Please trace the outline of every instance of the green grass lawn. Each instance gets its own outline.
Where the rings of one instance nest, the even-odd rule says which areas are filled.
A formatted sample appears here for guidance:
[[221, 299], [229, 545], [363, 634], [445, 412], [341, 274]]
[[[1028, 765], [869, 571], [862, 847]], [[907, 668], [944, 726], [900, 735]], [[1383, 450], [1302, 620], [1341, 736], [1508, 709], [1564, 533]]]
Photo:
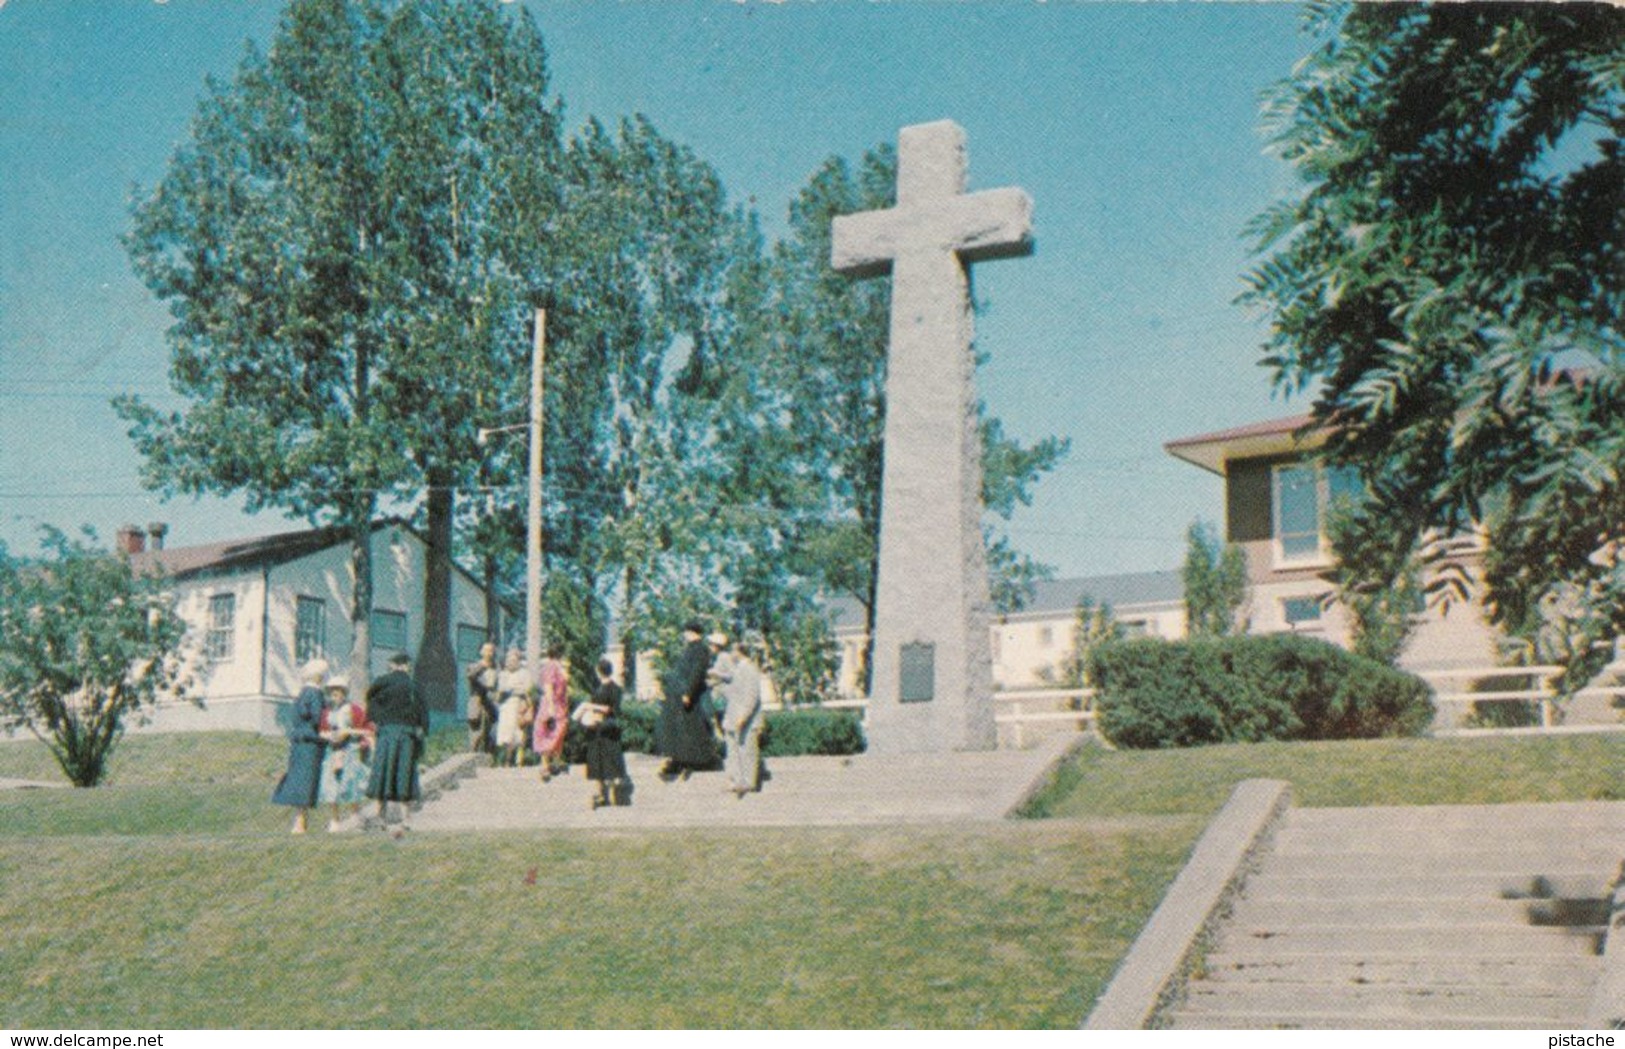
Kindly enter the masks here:
[[[439, 834], [394, 841], [372, 836], [286, 836], [286, 813], [267, 804], [286, 752], [281, 742], [242, 734], [126, 737], [103, 789], [0, 791], [0, 1027], [61, 1027], [1073, 1027], [1081, 1021], [1232, 784], [1256, 775], [1292, 779], [1301, 805], [1616, 797], [1625, 767], [1625, 737], [1600, 737], [1227, 746], [1175, 752], [1081, 751], [1037, 806], [1057, 818], [968, 827]], [[0, 743], [0, 777], [61, 778], [36, 743]], [[389, 952], [389, 979], [376, 983], [379, 949]]]
[[1625, 799], [1625, 734], [1588, 735], [1232, 744], [1176, 750], [1116, 751], [1087, 747], [1030, 806], [1030, 815], [1057, 817], [1179, 813], [1213, 814], [1238, 782], [1252, 777], [1291, 781], [1294, 804], [1311, 807], [1381, 805], [1486, 804], [1532, 801]]

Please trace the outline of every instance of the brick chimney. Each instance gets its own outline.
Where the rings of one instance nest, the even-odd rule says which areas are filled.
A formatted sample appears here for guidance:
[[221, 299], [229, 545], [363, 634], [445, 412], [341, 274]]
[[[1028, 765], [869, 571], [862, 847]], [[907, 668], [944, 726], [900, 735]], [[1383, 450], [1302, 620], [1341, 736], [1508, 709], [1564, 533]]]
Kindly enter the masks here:
[[131, 524], [126, 524], [119, 527], [116, 534], [116, 546], [118, 551], [130, 555], [141, 553], [145, 550], [145, 534], [138, 526]]
[[165, 522], [153, 522], [148, 524], [147, 529], [152, 551], [163, 551], [165, 539], [170, 526]]

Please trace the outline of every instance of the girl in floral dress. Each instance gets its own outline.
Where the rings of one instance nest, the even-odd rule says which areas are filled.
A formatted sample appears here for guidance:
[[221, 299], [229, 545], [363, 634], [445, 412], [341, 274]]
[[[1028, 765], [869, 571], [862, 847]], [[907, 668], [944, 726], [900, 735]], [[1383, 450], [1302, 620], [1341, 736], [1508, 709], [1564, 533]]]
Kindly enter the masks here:
[[328, 825], [328, 832], [339, 831], [346, 807], [352, 816], [359, 811], [370, 774], [366, 759], [374, 738], [374, 728], [367, 715], [364, 703], [349, 701], [347, 678], [335, 677], [327, 682], [328, 706], [322, 715], [321, 732], [328, 745], [327, 757], [324, 762], [319, 794], [320, 801], [332, 804], [332, 817]]

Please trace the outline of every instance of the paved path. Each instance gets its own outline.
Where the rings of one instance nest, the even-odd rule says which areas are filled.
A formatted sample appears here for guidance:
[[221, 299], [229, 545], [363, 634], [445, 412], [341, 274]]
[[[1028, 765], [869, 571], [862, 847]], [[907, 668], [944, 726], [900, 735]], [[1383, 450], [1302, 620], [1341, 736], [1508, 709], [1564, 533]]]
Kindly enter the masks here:
[[67, 782], [52, 782], [0, 777], [0, 790], [19, 789], [54, 789], [68, 786]]
[[1605, 932], [1609, 894], [1625, 854], [1625, 802], [1290, 810], [1214, 940], [1171, 1025], [1192, 1028], [1550, 1028], [1581, 1025], [1604, 967], [1599, 950]]
[[589, 810], [590, 787], [577, 767], [566, 777], [542, 784], [535, 769], [482, 769], [429, 803], [412, 820], [414, 832], [524, 828], [650, 828], [688, 826], [828, 826], [1001, 820], [1032, 791], [1052, 766], [1080, 737], [1068, 735], [1045, 740], [1033, 749], [929, 755], [775, 758], [766, 762], [771, 776], [760, 793], [739, 799], [726, 789], [723, 773], [700, 773], [683, 782], [665, 783], [657, 779], [658, 759], [628, 754], [628, 766], [635, 788], [631, 807]]

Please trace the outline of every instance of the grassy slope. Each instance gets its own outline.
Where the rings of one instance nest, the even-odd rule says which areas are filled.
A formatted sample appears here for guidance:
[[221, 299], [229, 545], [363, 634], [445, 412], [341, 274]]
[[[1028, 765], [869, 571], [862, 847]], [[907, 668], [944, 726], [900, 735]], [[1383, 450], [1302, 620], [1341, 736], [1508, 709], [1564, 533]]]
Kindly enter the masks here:
[[[1292, 779], [1302, 805], [1584, 798], [1617, 795], [1625, 768], [1625, 739], [1615, 737], [1251, 745], [1172, 752], [1082, 752], [1043, 802], [1060, 819], [968, 828], [738, 830], [427, 835], [400, 843], [369, 837], [285, 836], [285, 813], [266, 802], [285, 753], [280, 741], [225, 735], [125, 739], [105, 789], [0, 792], [0, 987], [0, 1027], [530, 1026], [649, 1027], [1067, 1027], [1079, 1023], [1230, 785], [1254, 775]], [[33, 743], [0, 744], [0, 776], [55, 777]], [[397, 957], [384, 984], [375, 982], [379, 944]]]
[[1212, 814], [1223, 804], [1236, 783], [1249, 778], [1285, 779], [1293, 783], [1294, 803], [1305, 806], [1468, 804], [1625, 798], [1625, 733], [1551, 737], [1517, 737], [1238, 744], [1176, 750], [1108, 752], [1088, 747], [1036, 804], [1037, 814], [1062, 817], [1172, 813]]
[[[608, 1027], [1067, 1027], [1083, 1017], [1201, 827], [1198, 820], [1096, 835], [1064, 822], [966, 831], [801, 831], [436, 835], [396, 843], [376, 838], [250, 836], [12, 840], [0, 846], [0, 911], [6, 930], [0, 1027], [575, 1026]], [[384, 963], [374, 956], [380, 943], [397, 957]]]

